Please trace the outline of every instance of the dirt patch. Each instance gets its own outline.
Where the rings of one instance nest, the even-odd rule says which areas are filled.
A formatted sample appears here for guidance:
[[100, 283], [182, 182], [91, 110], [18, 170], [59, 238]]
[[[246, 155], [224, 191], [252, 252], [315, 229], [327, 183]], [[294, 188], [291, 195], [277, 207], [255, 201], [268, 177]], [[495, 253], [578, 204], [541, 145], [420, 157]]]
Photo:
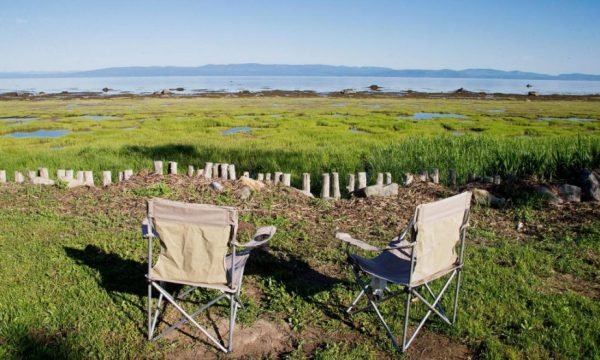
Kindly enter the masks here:
[[561, 293], [567, 291], [572, 291], [595, 300], [600, 300], [600, 284], [590, 282], [577, 278], [570, 274], [555, 273], [552, 277], [548, 278], [545, 285], [546, 285], [549, 292], [557, 292]]
[[422, 330], [417, 336], [408, 351], [408, 359], [427, 359], [432, 360], [443, 359], [447, 360], [454, 359], [469, 359], [473, 358], [473, 354], [469, 350], [467, 346], [461, 343], [454, 341], [447, 337], [427, 330]]

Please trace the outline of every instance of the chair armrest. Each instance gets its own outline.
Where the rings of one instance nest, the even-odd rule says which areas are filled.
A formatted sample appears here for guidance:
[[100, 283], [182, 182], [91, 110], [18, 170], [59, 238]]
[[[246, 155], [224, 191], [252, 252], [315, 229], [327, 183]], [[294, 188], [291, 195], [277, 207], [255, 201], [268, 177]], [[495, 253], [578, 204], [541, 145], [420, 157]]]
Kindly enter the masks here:
[[412, 248], [415, 246], [415, 242], [410, 243], [406, 241], [401, 241], [396, 244], [391, 243], [383, 250], [387, 250], [406, 249]]
[[342, 233], [338, 232], [337, 234], [336, 232], [336, 238], [344, 242], [348, 245], [353, 245], [358, 247], [364, 250], [371, 251], [381, 251], [380, 249], [365, 242], [357, 239], [352, 238], [351, 235], [350, 235], [346, 233]]
[[158, 235], [154, 229], [152, 229], [152, 233], [149, 232], [150, 225], [149, 224], [150, 220], [146, 217], [145, 217], [142, 222], [141, 226], [142, 236], [145, 239], [150, 237], [150, 236], [154, 237], [158, 237]]
[[276, 226], [265, 226], [267, 227], [262, 227], [258, 229], [253, 236], [252, 240], [243, 244], [236, 241], [235, 240], [234, 245], [240, 247], [244, 248], [253, 249], [263, 246], [273, 237], [276, 232]]

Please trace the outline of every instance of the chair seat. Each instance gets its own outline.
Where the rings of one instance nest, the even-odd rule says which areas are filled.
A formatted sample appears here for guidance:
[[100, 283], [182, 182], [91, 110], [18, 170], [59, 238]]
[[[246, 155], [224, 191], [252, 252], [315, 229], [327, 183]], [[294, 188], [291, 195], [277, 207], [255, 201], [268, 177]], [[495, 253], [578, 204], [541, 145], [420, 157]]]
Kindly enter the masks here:
[[383, 252], [373, 259], [369, 259], [353, 254], [350, 255], [352, 259], [359, 268], [366, 273], [393, 283], [404, 284], [408, 284], [410, 280], [411, 260], [406, 258], [399, 250], [387, 251]]
[[[192, 282], [181, 281], [163, 278], [157, 276], [153, 276], [152, 271], [149, 277], [147, 278], [153, 281], [161, 281], [198, 287], [210, 288], [230, 293], [235, 292], [239, 286], [242, 278], [244, 268], [249, 257], [250, 253], [240, 253], [236, 254], [234, 267], [235, 266], [234, 278], [230, 287], [228, 284]], [[225, 259], [225, 264], [228, 278], [231, 278], [231, 255], [228, 255]]]

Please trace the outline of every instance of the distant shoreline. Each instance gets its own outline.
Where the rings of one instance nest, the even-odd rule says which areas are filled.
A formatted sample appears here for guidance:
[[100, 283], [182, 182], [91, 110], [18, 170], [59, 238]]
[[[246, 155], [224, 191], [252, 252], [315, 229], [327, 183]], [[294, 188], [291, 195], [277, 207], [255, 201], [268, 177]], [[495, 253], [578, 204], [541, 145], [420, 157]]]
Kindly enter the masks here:
[[235, 92], [215, 91], [201, 91], [184, 93], [180, 91], [166, 89], [150, 93], [104, 92], [73, 92], [65, 91], [54, 93], [40, 93], [16, 91], [12, 92], [0, 93], [0, 100], [32, 100], [55, 99], [100, 99], [123, 98], [247, 98], [274, 97], [287, 97], [291, 98], [312, 97], [345, 98], [389, 98], [454, 99], [503, 100], [585, 100], [600, 101], [600, 94], [571, 95], [561, 94], [537, 94], [533, 91], [529, 94], [491, 93], [483, 92], [473, 92], [461, 89], [450, 92], [426, 92], [410, 91], [394, 92], [372, 91], [355, 91], [350, 89], [332, 92], [320, 92], [305, 90], [274, 90], [252, 91], [243, 90]]

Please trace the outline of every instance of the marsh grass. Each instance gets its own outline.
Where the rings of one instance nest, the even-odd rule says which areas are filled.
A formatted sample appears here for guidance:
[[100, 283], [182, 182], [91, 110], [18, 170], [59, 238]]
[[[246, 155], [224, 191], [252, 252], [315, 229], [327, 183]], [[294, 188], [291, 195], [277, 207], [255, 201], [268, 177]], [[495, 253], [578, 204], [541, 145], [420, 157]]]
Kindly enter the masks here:
[[[235, 163], [241, 171], [262, 172], [291, 171], [294, 185], [299, 186], [302, 172], [313, 173], [315, 190], [319, 185], [320, 173], [335, 170], [343, 174], [360, 171], [391, 172], [396, 180], [404, 173], [437, 167], [442, 171], [441, 180], [445, 181], [448, 168], [455, 168], [461, 181], [470, 173], [485, 175], [533, 175], [543, 178], [569, 176], [573, 170], [598, 166], [600, 162], [599, 121], [583, 123], [555, 120], [548, 122], [536, 120], [541, 116], [564, 118], [573, 117], [600, 119], [600, 106], [595, 102], [561, 101], [544, 101], [536, 102], [475, 100], [468, 105], [456, 100], [398, 99], [345, 99], [341, 106], [339, 99], [272, 98], [166, 98], [68, 100], [81, 106], [65, 107], [62, 100], [16, 101], [0, 101], [0, 117], [36, 117], [40, 119], [20, 124], [0, 121], [0, 134], [41, 129], [69, 129], [71, 134], [56, 139], [13, 139], [0, 136], [0, 168], [7, 170], [10, 178], [14, 171], [48, 166], [53, 174], [57, 168], [94, 170], [98, 178], [100, 171], [151, 168], [153, 160], [176, 161], [184, 167], [188, 165], [202, 166], [205, 161]], [[462, 114], [468, 119], [441, 118], [415, 121], [398, 119], [398, 114], [408, 115], [419, 111]], [[224, 136], [223, 132], [234, 127], [252, 127], [252, 132]], [[116, 116], [100, 121], [81, 118], [89, 114]], [[503, 108], [503, 113], [488, 113], [489, 109]]]

